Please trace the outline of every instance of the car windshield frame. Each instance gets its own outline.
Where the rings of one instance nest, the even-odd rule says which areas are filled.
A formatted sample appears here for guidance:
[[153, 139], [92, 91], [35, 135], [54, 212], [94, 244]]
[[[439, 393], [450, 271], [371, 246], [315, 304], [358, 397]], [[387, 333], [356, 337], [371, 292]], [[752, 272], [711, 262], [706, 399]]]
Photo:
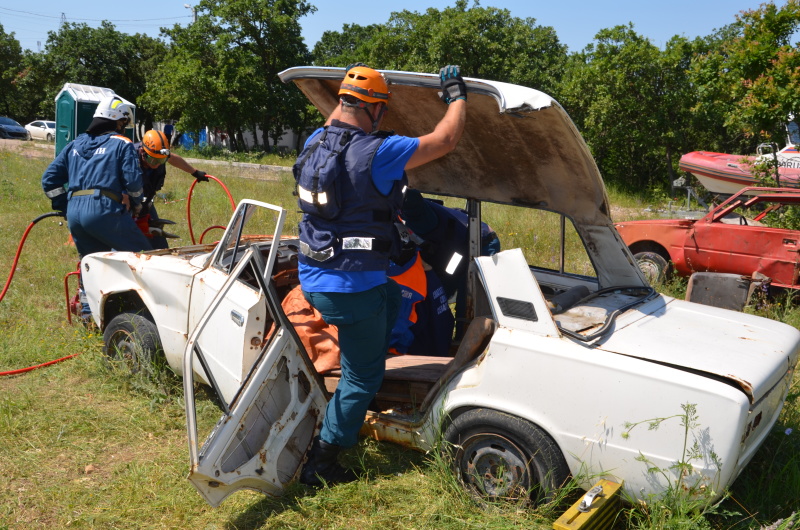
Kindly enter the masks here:
[[0, 117], [0, 125], [7, 125], [11, 126], [22, 127], [19, 123], [12, 119], [7, 117]]

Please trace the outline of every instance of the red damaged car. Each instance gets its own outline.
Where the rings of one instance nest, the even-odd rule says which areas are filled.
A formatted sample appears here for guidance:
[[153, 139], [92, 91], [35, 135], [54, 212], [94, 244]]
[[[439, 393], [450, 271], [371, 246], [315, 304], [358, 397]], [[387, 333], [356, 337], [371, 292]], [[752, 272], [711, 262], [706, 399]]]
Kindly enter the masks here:
[[752, 276], [757, 273], [767, 276], [774, 287], [799, 289], [798, 272], [800, 257], [800, 231], [774, 227], [781, 224], [782, 216], [790, 215], [791, 207], [800, 205], [800, 189], [748, 187], [743, 189], [709, 211], [705, 216], [699, 219], [642, 220], [616, 223], [617, 230], [639, 263], [640, 267], [651, 282], [662, 280], [673, 271], [687, 276], [694, 272], [719, 272]]

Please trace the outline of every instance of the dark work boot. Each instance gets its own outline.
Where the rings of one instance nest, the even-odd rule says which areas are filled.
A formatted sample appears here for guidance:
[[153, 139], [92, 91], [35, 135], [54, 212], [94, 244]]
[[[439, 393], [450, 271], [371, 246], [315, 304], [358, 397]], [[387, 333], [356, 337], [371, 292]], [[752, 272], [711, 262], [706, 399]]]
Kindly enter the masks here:
[[341, 450], [340, 446], [329, 444], [316, 437], [310, 451], [308, 459], [301, 472], [300, 481], [303, 484], [314, 487], [322, 486], [323, 482], [330, 486], [339, 483], [351, 482], [357, 479], [355, 472], [340, 465], [337, 460], [338, 455]]

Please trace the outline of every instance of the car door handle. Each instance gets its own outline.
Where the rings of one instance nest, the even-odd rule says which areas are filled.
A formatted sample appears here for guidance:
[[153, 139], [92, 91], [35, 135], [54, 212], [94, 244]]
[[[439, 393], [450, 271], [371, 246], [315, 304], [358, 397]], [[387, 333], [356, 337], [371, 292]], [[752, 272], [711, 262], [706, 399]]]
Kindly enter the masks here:
[[238, 325], [239, 327], [243, 326], [244, 322], [244, 318], [241, 314], [234, 310], [232, 310], [231, 313], [231, 317], [232, 321]]

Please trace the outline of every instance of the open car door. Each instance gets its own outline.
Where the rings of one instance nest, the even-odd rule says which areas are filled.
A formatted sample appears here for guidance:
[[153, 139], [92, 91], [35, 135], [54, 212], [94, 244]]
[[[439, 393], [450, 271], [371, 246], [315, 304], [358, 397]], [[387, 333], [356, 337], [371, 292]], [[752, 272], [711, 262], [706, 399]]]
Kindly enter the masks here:
[[[188, 478], [210, 505], [217, 507], [227, 496], [240, 489], [247, 488], [278, 496], [296, 476], [323, 416], [327, 398], [324, 387], [281, 308], [272, 274], [278, 252], [285, 209], [256, 201], [242, 201], [234, 215], [236, 219], [229, 226], [217, 252], [226, 252], [231, 267], [229, 276], [207, 308], [189, 338], [183, 359], [185, 403], [191, 468]], [[256, 279], [267, 319], [260, 352], [239, 389], [232, 398], [226, 400], [215, 378], [215, 372], [224, 378], [225, 367], [210, 361], [212, 356], [200, 345], [220, 342], [200, 340], [204, 334], [220, 333], [212, 323], [220, 319], [216, 312], [230, 312], [225, 299], [237, 290], [232, 288], [240, 281], [251, 283]], [[203, 444], [199, 445], [195, 400], [193, 366], [199, 362], [212, 388], [217, 394], [223, 414]], [[267, 232], [263, 225], [252, 229], [248, 223], [262, 207], [273, 212], [275, 220], [267, 253], [263, 235]], [[259, 234], [260, 243], [249, 243], [247, 232]], [[213, 352], [216, 359], [225, 358], [218, 352]], [[233, 357], [241, 354], [232, 350]]]

